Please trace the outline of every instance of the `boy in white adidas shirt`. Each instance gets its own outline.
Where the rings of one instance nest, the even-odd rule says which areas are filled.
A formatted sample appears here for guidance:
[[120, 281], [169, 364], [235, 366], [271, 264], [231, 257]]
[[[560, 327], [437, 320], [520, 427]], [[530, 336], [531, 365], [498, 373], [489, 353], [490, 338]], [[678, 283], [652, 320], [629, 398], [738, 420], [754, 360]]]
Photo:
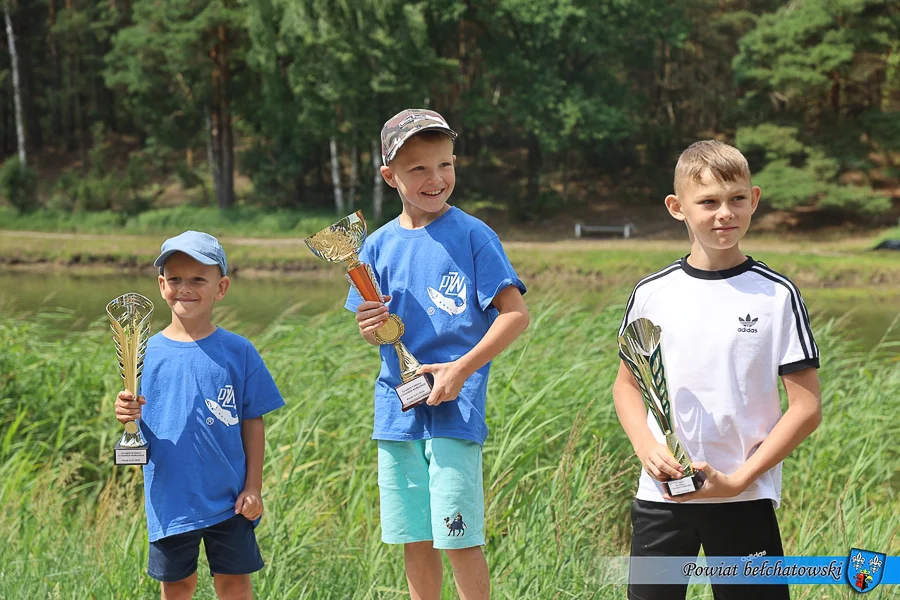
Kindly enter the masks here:
[[[675, 169], [674, 193], [664, 200], [670, 214], [687, 225], [691, 254], [640, 281], [629, 298], [620, 334], [627, 324], [643, 316], [661, 327], [674, 430], [706, 480], [700, 490], [672, 498], [665, 491], [661, 482], [682, 477], [683, 468], [668, 452], [658, 425], [648, 416], [639, 388], [625, 363], [621, 361], [613, 392], [618, 417], [644, 468], [632, 510], [633, 536], [631, 556], [696, 556], [702, 546], [706, 556], [784, 555], [774, 510], [781, 501], [781, 461], [817, 427], [822, 417], [818, 377], [819, 353], [810, 328], [808, 314], [797, 287], [783, 275], [741, 253], [738, 244], [746, 232], [760, 197], [760, 188], [751, 184], [748, 162], [737, 149], [716, 141], [696, 142], [683, 152]], [[787, 586], [713, 585], [715, 599], [790, 598]], [[644, 585], [629, 582], [628, 597], [637, 600], [684, 599], [687, 585]], [[789, 409], [782, 415], [778, 389], [779, 375], [787, 393]]]

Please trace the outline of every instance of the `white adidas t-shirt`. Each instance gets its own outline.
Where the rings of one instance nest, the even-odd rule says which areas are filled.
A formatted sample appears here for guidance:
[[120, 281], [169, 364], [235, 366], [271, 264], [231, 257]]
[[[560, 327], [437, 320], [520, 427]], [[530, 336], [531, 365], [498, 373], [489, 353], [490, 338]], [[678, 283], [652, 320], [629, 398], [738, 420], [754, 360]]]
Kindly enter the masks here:
[[[628, 302], [620, 334], [628, 323], [642, 317], [661, 327], [661, 341], [668, 384], [673, 428], [693, 461], [705, 461], [723, 473], [730, 474], [737, 470], [756, 450], [782, 416], [777, 377], [819, 365], [819, 353], [811, 331], [808, 314], [797, 287], [789, 279], [750, 257], [742, 264], [724, 271], [703, 271], [690, 266], [685, 257], [638, 282]], [[769, 498], [778, 506], [781, 499], [781, 462], [762, 475], [740, 495], [725, 499], [717, 498], [692, 501], [698, 503], [733, 502]], [[636, 497], [641, 500], [664, 502], [662, 485], [642, 470]], [[647, 421], [655, 437], [664, 444], [664, 435], [650, 413]]]

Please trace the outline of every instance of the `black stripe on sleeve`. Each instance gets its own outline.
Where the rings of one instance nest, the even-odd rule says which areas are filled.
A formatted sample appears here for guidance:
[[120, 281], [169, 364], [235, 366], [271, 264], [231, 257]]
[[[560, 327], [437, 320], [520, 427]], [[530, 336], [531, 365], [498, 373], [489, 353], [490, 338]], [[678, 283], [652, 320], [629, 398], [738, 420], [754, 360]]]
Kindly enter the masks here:
[[626, 307], [622, 323], [619, 330], [618, 335], [622, 335], [629, 322], [628, 316], [634, 305], [637, 290], [643, 285], [652, 281], [663, 277], [681, 269], [681, 258], [670, 265], [659, 271], [646, 277], [638, 282], [633, 290]]
[[803, 322], [805, 326], [805, 332], [810, 342], [812, 356], [819, 357], [819, 350], [814, 338], [811, 327], [808, 311], [799, 289], [789, 278], [774, 270], [763, 263], [757, 261], [757, 265], [761, 266], [762, 268], [786, 283], [794, 296], [802, 314]]
[[801, 371], [810, 368], [818, 369], [820, 366], [820, 362], [818, 357], [814, 357], [809, 359], [805, 359], [782, 365], [778, 367], [778, 375], [782, 376]]
[[[807, 346], [804, 336], [804, 331], [802, 323], [805, 319], [802, 318], [794, 292], [789, 284], [777, 277], [769, 271], [755, 267], [750, 270], [755, 272], [768, 279], [783, 286], [788, 290], [796, 327], [803, 352], [806, 359], [808, 360], [813, 358]], [[809, 325], [806, 321], [806, 331], [809, 332]]]

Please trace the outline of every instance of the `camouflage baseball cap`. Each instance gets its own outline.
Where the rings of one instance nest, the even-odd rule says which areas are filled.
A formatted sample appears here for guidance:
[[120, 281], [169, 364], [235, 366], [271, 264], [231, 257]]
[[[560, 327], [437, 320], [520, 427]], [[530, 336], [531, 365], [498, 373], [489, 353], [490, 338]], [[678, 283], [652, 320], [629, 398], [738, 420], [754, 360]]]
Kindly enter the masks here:
[[456, 140], [457, 133], [451, 129], [444, 118], [437, 112], [424, 109], [407, 109], [400, 112], [386, 122], [383, 127], [381, 133], [382, 152], [383, 164], [387, 165], [395, 156], [400, 147], [412, 136], [424, 130], [435, 129], [445, 132], [451, 139]]

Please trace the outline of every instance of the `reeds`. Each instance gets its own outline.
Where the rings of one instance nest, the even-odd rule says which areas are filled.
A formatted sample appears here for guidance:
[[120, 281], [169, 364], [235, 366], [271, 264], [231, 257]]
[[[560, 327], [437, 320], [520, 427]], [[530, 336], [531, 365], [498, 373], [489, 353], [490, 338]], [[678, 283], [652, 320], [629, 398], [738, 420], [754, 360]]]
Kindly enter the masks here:
[[[639, 468], [615, 416], [610, 392], [618, 361], [615, 344], [619, 307], [599, 311], [563, 305], [532, 306], [533, 322], [526, 334], [493, 364], [488, 401], [489, 437], [484, 450], [488, 558], [495, 598], [623, 598], [624, 590], [603, 579], [606, 557], [628, 555], [629, 510]], [[145, 575], [148, 548], [139, 469], [112, 466], [112, 449], [120, 430], [111, 408], [119, 383], [112, 344], [101, 321], [85, 332], [53, 334], [54, 320], [0, 317], [0, 598], [153, 598], [159, 586]], [[336, 310], [317, 316], [285, 314], [253, 339], [287, 400], [287, 406], [268, 417], [264, 498], [266, 513], [257, 532], [267, 567], [253, 579], [258, 598], [406, 598], [402, 549], [380, 543], [375, 443], [371, 442], [372, 390], [378, 367], [378, 353], [359, 338], [351, 316]], [[895, 346], [865, 355], [850, 352], [830, 323], [816, 329], [823, 356], [823, 423], [785, 462], [783, 506], [778, 513], [787, 554], [843, 555], [853, 546], [897, 554], [900, 549], [900, 454], [900, 379]], [[844, 598], [846, 585], [795, 589], [794, 598]], [[203, 558], [197, 598], [215, 598]], [[456, 597], [448, 568], [445, 572], [445, 597]], [[697, 589], [688, 597], [712, 597], [708, 589]]]

